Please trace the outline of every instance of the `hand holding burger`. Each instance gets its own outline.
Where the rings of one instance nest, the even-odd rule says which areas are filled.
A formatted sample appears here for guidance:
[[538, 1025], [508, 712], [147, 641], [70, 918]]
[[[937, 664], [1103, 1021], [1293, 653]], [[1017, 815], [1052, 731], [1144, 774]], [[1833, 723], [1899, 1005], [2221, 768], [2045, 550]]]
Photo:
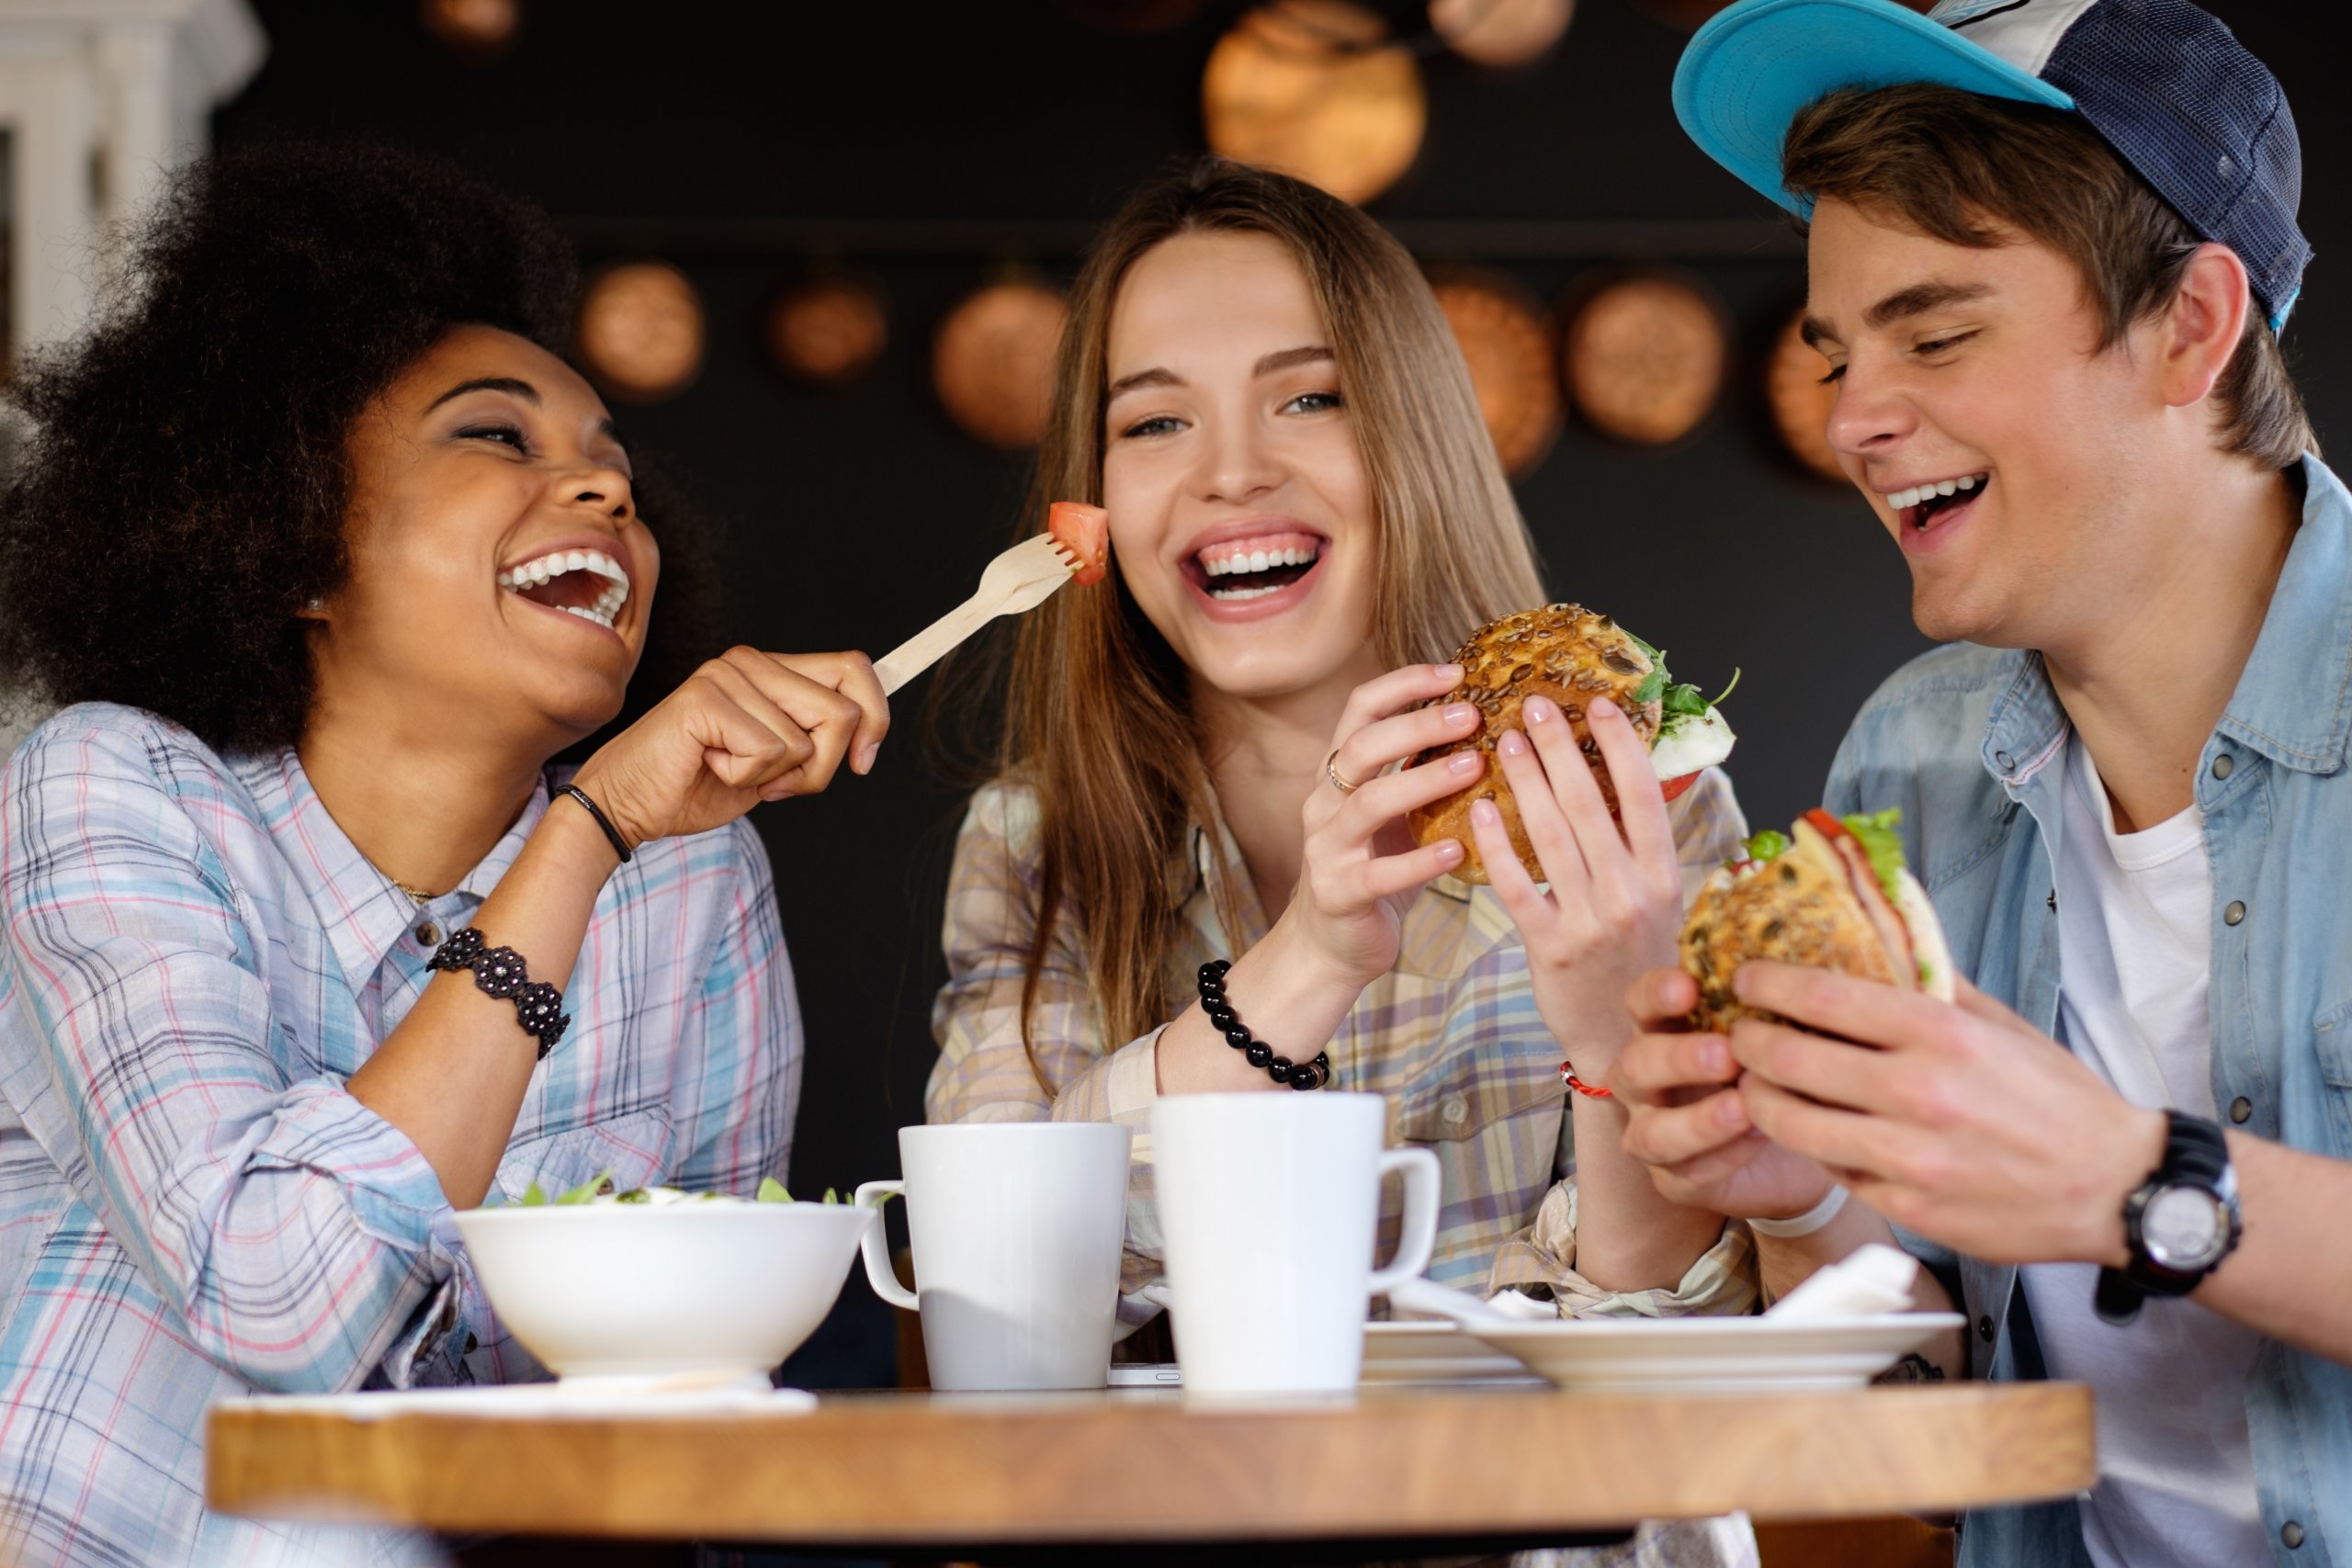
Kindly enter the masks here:
[[[1442, 701], [1471, 703], [1482, 720], [1476, 732], [1417, 755], [1415, 765], [1474, 750], [1488, 763], [1471, 787], [1412, 810], [1407, 822], [1421, 845], [1454, 838], [1469, 852], [1453, 874], [1466, 883], [1487, 884], [1488, 872], [1469, 825], [1474, 804], [1490, 800], [1498, 810], [1511, 849], [1531, 878], [1544, 878], [1509, 781], [1494, 764], [1497, 742], [1507, 732], [1524, 729], [1523, 705], [1539, 696], [1557, 705], [1589, 764], [1600, 761], [1600, 751], [1586, 722], [1585, 708], [1596, 697], [1606, 697], [1626, 716], [1648, 752], [1651, 768], [1669, 802], [1690, 786], [1702, 770], [1727, 758], [1736, 738], [1716, 709], [1694, 686], [1672, 682], [1660, 651], [1617, 626], [1611, 618], [1574, 604], [1557, 604], [1500, 618], [1473, 632], [1453, 658], [1464, 672], [1460, 685]], [[1612, 814], [1618, 810], [1617, 791], [1605, 769], [1595, 768], [1595, 778]]]

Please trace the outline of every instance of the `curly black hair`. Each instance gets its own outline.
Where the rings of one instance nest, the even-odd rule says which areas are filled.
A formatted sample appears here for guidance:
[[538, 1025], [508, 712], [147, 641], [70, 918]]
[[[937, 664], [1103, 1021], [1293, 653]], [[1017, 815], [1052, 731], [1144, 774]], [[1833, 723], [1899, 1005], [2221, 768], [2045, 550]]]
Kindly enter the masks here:
[[[0, 502], [0, 674], [55, 703], [108, 700], [160, 713], [225, 751], [295, 743], [311, 708], [312, 674], [297, 607], [336, 590], [346, 575], [347, 432], [363, 408], [456, 325], [503, 328], [560, 355], [569, 336], [579, 272], [572, 248], [543, 211], [446, 164], [384, 146], [282, 141], [220, 153], [177, 177], [132, 242], [120, 291], [81, 342], [33, 356], [11, 393], [33, 426]], [[708, 562], [683, 513], [662, 514], [665, 607], [687, 612], [656, 619], [689, 631], [705, 593]], [[650, 647], [645, 676], [676, 660]]]

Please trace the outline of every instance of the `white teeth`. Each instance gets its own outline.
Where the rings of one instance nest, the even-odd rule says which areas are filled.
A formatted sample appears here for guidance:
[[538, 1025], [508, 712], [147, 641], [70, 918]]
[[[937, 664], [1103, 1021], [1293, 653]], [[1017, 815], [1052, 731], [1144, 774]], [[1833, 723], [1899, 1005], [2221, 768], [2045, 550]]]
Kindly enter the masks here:
[[1258, 550], [1215, 558], [1201, 558], [1204, 574], [1212, 579], [1230, 575], [1251, 574], [1282, 568], [1311, 565], [1318, 558], [1318, 551], [1311, 547], [1294, 547], [1271, 550]]
[[1239, 587], [1212, 591], [1212, 597], [1221, 602], [1238, 602], [1260, 598], [1281, 591], [1277, 586], [1268, 585], [1254, 587]]
[[499, 572], [496, 581], [501, 589], [515, 591], [542, 585], [568, 572], [587, 571], [605, 579], [607, 585], [596, 601], [595, 608], [608, 619], [627, 601], [631, 588], [627, 574], [615, 558], [598, 550], [573, 550], [553, 552]]
[[1939, 496], [1951, 496], [1957, 492], [1973, 491], [1985, 476], [1974, 475], [1926, 483], [1898, 492], [1883, 492], [1883, 498], [1891, 510], [1900, 512], [1917, 505], [1928, 499]]
[[611, 614], [602, 611], [601, 607], [594, 608], [583, 606], [563, 606], [566, 612], [609, 630], [615, 629], [615, 622]]

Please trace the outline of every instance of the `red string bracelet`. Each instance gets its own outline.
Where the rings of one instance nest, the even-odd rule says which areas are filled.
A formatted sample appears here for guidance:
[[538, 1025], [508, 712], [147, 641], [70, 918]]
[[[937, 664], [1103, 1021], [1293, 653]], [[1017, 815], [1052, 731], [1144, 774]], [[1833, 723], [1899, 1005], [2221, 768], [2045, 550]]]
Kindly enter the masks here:
[[1596, 1088], [1586, 1083], [1577, 1077], [1571, 1063], [1564, 1061], [1561, 1070], [1565, 1086], [1575, 1092], [1595, 1099], [1613, 1098], [1613, 1090], [1605, 1087]]

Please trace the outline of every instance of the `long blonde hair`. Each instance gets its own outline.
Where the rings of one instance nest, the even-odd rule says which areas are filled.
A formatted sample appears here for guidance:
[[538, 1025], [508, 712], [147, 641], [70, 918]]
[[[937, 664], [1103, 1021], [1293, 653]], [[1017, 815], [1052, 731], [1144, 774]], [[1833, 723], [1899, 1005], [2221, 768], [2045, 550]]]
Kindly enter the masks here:
[[[1143, 186], [1096, 238], [1075, 284], [1028, 515], [1041, 520], [1052, 500], [1102, 500], [1109, 321], [1123, 277], [1139, 256], [1170, 237], [1195, 232], [1263, 233], [1286, 244], [1303, 270], [1327, 330], [1371, 489], [1376, 547], [1373, 644], [1387, 667], [1444, 659], [1476, 625], [1544, 601], [1533, 547], [1486, 430], [1461, 354], [1425, 278], [1406, 249], [1357, 209], [1307, 184], [1214, 157]], [[1059, 593], [1019, 625], [997, 762], [1001, 775], [1031, 788], [1037, 802], [1041, 877], [1022, 997], [1023, 1042], [1057, 920], [1076, 920], [1108, 1041], [1137, 1038], [1169, 1016], [1168, 958], [1180, 924], [1168, 883], [1191, 823], [1212, 821], [1213, 784], [1189, 705], [1185, 669], [1114, 572], [1097, 590]], [[1230, 894], [1217, 912], [1232, 942], [1240, 938]]]

